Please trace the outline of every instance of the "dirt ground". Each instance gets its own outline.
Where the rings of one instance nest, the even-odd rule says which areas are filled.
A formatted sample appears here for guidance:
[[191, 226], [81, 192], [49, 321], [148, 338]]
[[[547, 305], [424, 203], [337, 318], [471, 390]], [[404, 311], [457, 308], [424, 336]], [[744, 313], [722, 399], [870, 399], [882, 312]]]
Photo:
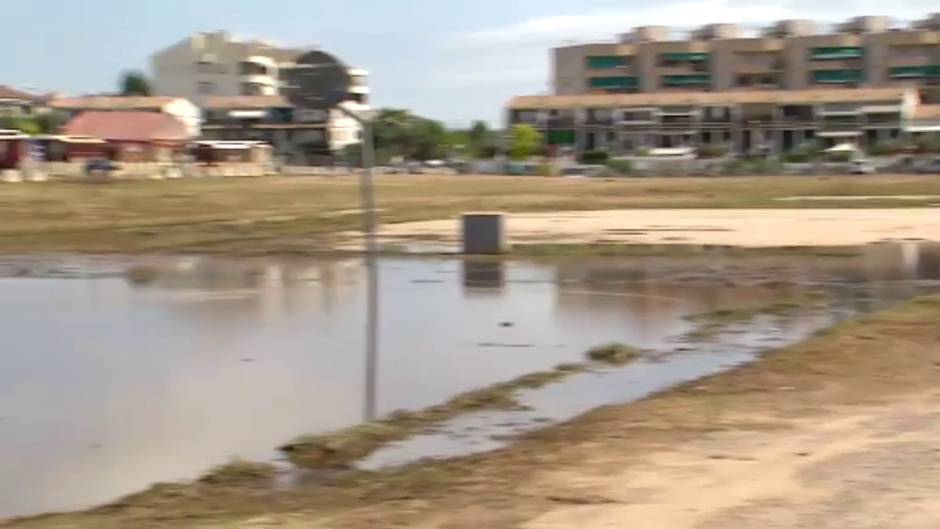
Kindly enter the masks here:
[[[360, 228], [358, 179], [351, 176], [190, 179], [171, 181], [132, 181], [96, 184], [68, 182], [0, 184], [0, 253], [72, 252], [89, 253], [162, 253], [185, 252], [241, 254], [293, 254], [332, 250], [335, 234]], [[660, 178], [588, 179], [492, 176], [387, 175], [376, 178], [376, 201], [381, 224], [453, 218], [465, 211], [493, 210], [517, 213], [644, 209], [644, 213], [632, 215], [653, 226], [652, 220], [644, 217], [656, 209], [703, 209], [928, 208], [940, 203], [940, 177], [925, 175], [806, 176], [699, 178]], [[686, 220], [664, 211], [656, 238], [681, 237], [682, 225], [734, 224], [735, 219]], [[633, 228], [633, 217], [626, 223], [618, 221], [601, 229]], [[580, 229], [588, 229], [591, 221], [581, 213]], [[911, 212], [910, 222], [919, 224], [922, 218]], [[675, 222], [681, 223], [678, 232], [668, 231]], [[626, 237], [610, 233], [604, 237]]]
[[[923, 240], [940, 241], [940, 209], [927, 208], [817, 209], [679, 209], [583, 211], [567, 211], [547, 213], [511, 213], [507, 215], [506, 228], [510, 242], [533, 244], [574, 244], [607, 243], [730, 245], [742, 247], [801, 246], [838, 246], [861, 245], [883, 241]], [[382, 241], [388, 244], [426, 240], [456, 245], [460, 235], [459, 221], [455, 219], [403, 223], [384, 226], [381, 231]]]
[[319, 479], [287, 494], [253, 483], [167, 487], [88, 512], [28, 519], [9, 526], [33, 528], [189, 527], [208, 528], [518, 528], [531, 529], [618, 528], [683, 529], [852, 528], [935, 529], [940, 521], [940, 325], [940, 298], [925, 298], [835, 328], [796, 346], [768, 355], [756, 363], [679, 387], [631, 405], [604, 407], [566, 424], [534, 433], [505, 449], [458, 460], [420, 464], [397, 472]]

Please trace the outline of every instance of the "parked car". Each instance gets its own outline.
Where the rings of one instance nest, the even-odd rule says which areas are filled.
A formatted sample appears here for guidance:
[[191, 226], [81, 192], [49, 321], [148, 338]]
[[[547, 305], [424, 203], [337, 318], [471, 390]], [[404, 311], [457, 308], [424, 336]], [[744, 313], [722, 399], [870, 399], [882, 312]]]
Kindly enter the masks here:
[[940, 174], [940, 158], [936, 158], [915, 165], [915, 170], [917, 173], [932, 174]]
[[103, 173], [108, 174], [121, 168], [118, 164], [110, 160], [101, 158], [93, 158], [86, 161], [84, 167], [84, 171], [86, 175], [90, 175], [94, 173]]
[[874, 166], [869, 160], [863, 159], [858, 159], [850, 161], [850, 174], [874, 174], [876, 171]]

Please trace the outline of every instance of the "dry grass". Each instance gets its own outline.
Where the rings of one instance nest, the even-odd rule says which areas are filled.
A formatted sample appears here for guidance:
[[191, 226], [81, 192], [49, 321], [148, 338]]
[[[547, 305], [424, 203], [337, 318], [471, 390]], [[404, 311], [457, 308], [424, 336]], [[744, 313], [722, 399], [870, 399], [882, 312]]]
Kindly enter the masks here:
[[[123, 182], [105, 185], [54, 182], [0, 185], [0, 252], [161, 252], [306, 253], [329, 248], [329, 234], [359, 228], [357, 180], [353, 177], [318, 178], [296, 177]], [[646, 178], [607, 180], [466, 176], [395, 176], [378, 177], [376, 189], [381, 221], [386, 223], [443, 218], [468, 210], [541, 211], [628, 208], [686, 207], [910, 207], [928, 205], [935, 200], [891, 200], [890, 195], [940, 195], [940, 178], [925, 176], [675, 178]], [[806, 196], [882, 196], [876, 200], [780, 202], [779, 197]]]
[[388, 443], [403, 439], [466, 413], [484, 410], [513, 409], [519, 405], [512, 395], [518, 390], [539, 388], [561, 380], [571, 375], [585, 371], [588, 367], [583, 364], [562, 364], [551, 370], [526, 374], [509, 381], [495, 384], [486, 388], [469, 391], [455, 396], [445, 403], [422, 410], [394, 412], [384, 419], [357, 425], [328, 434], [303, 436], [281, 447], [281, 451], [297, 466], [305, 468], [345, 468], [350, 464], [365, 457]]
[[589, 350], [585, 355], [591, 360], [597, 362], [614, 365], [621, 365], [629, 362], [635, 359], [640, 353], [637, 349], [625, 344], [609, 344], [595, 347]]
[[934, 394], [940, 382], [940, 325], [940, 298], [925, 298], [836, 327], [801, 344], [768, 355], [755, 363], [681, 386], [635, 404], [602, 408], [559, 426], [531, 434], [505, 450], [456, 460], [416, 465], [390, 473], [351, 473], [279, 494], [258, 485], [218, 486], [199, 482], [183, 485], [164, 485], [112, 505], [85, 512], [32, 518], [9, 523], [9, 528], [148, 528], [259, 527], [341, 527], [353, 529], [377, 527], [515, 527], [556, 505], [558, 497], [547, 494], [545, 477], [557, 471], [578, 472], [585, 478], [625, 471], [638, 462], [650, 462], [647, 456], [720, 431], [754, 431], [786, 433], [794, 417], [835, 416], [853, 406], [893, 402], [906, 395]]

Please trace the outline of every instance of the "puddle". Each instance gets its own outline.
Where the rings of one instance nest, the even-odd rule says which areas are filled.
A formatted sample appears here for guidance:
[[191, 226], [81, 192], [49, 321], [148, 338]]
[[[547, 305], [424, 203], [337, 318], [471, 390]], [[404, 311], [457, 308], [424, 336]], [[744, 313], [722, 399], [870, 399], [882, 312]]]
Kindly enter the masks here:
[[[906, 243], [865, 248], [853, 257], [724, 257], [719, 251], [680, 259], [641, 257], [529, 262], [446, 259], [390, 258], [380, 260], [380, 308], [379, 358], [371, 388], [364, 358], [365, 296], [362, 267], [357, 260], [76, 257], [55, 256], [7, 258], [0, 262], [0, 316], [5, 324], [0, 358], [0, 517], [90, 507], [161, 482], [192, 479], [235, 456], [253, 460], [275, 460], [275, 447], [301, 434], [326, 432], [359, 423], [370, 406], [380, 415], [439, 404], [455, 394], [582, 359], [584, 351], [600, 343], [621, 342], [659, 353], [624, 367], [575, 375], [561, 383], [518, 393], [527, 410], [465, 415], [425, 435], [386, 447], [361, 464], [372, 467], [496, 448], [520, 432], [564, 420], [603, 404], [630, 401], [671, 385], [747, 361], [761, 350], [789, 342], [832, 321], [935, 288], [940, 275], [940, 245]], [[767, 302], [801, 289], [825, 290], [833, 300], [834, 311], [749, 323], [704, 344], [681, 341], [694, 327], [688, 315]]]

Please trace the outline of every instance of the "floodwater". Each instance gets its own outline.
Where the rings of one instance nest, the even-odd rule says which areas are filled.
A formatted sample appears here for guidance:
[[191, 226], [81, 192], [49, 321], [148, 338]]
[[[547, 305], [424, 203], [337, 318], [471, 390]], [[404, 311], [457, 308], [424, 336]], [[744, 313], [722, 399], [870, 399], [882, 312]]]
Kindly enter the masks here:
[[[0, 517], [90, 507], [161, 482], [192, 479], [235, 456], [253, 460], [275, 459], [275, 447], [300, 434], [330, 431], [362, 421], [368, 392], [364, 354], [365, 292], [362, 267], [357, 260], [231, 260], [191, 257], [129, 258], [26, 257], [0, 262]], [[621, 369], [599, 370], [519, 395], [528, 410], [464, 416], [439, 430], [378, 451], [364, 466], [395, 464], [429, 456], [441, 457], [499, 446], [511, 433], [573, 416], [600, 405], [639, 398], [664, 387], [747, 361], [759, 351], [788, 343], [839, 319], [937, 288], [940, 277], [940, 246], [909, 243], [866, 247], [855, 257], [727, 257], [718, 252], [686, 258], [585, 259], [544, 262], [395, 258], [380, 260], [380, 331], [374, 405], [379, 415], [437, 404], [455, 394], [567, 362], [582, 361], [584, 350], [605, 342], [624, 342], [650, 351], [650, 357]], [[755, 320], [708, 343], [690, 343], [685, 336], [695, 328], [688, 315], [762, 303], [803, 289], [823, 290], [832, 297], [830, 308], [796, 317]]]

